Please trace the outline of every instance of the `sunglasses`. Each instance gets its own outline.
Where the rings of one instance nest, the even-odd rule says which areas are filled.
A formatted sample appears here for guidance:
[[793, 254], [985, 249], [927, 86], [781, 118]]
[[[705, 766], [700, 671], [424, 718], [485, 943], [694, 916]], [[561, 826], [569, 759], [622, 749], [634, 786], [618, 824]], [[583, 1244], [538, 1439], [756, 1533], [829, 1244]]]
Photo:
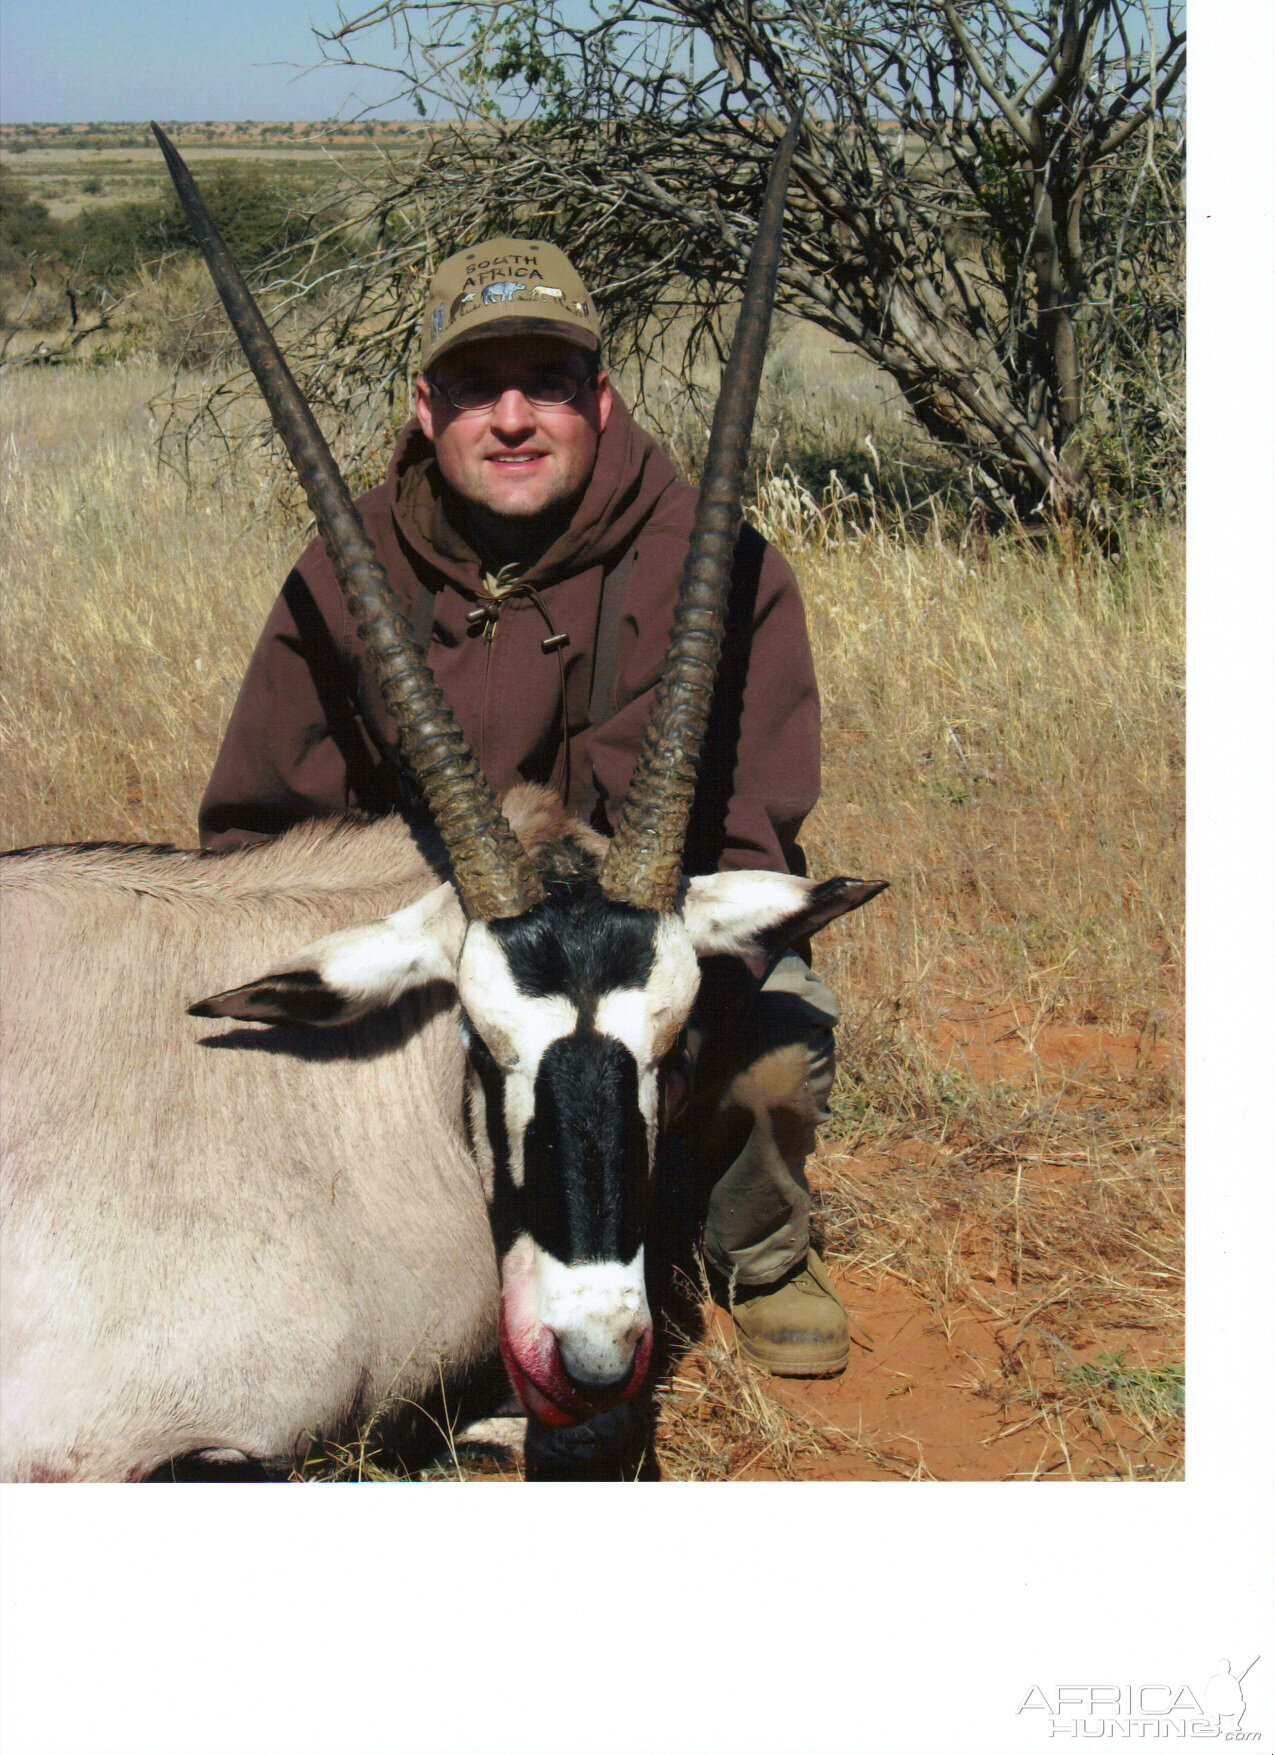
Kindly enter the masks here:
[[457, 412], [475, 412], [491, 410], [510, 386], [515, 386], [533, 407], [546, 409], [565, 405], [573, 401], [585, 384], [592, 381], [591, 375], [583, 375], [561, 368], [544, 368], [521, 373], [473, 372], [446, 378], [430, 377], [428, 381], [432, 390], [444, 398]]

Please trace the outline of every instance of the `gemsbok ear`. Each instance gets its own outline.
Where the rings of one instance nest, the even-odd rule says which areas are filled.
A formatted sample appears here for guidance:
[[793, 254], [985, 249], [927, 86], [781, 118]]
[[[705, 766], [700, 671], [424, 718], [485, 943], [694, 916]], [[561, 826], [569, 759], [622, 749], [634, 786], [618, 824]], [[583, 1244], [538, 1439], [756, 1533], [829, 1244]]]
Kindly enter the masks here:
[[811, 935], [840, 916], [863, 905], [889, 886], [888, 881], [839, 877], [820, 882], [787, 874], [759, 871], [737, 871], [695, 877], [686, 885], [680, 912], [698, 955], [726, 954], [740, 957], [758, 974], [795, 940]]
[[299, 1025], [346, 1024], [376, 1009], [392, 1005], [405, 993], [432, 980], [453, 980], [467, 924], [452, 886], [443, 885], [425, 898], [376, 922], [340, 931], [312, 943], [274, 971], [241, 986], [202, 1000], [188, 1007], [188, 1015]]

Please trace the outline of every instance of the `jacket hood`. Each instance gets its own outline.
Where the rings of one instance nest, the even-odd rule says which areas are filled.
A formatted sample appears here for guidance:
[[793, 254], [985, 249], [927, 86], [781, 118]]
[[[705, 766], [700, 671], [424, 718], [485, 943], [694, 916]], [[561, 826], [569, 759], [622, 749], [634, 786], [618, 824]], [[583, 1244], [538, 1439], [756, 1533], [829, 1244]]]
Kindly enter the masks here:
[[[590, 479], [568, 526], [525, 574], [526, 582], [539, 586], [606, 564], [626, 549], [669, 487], [682, 485], [668, 456], [634, 419], [621, 398], [616, 394]], [[451, 498], [445, 491], [432, 446], [414, 417], [399, 435], [388, 475], [395, 522], [406, 544], [453, 583], [475, 593], [481, 589], [482, 565], [474, 547], [449, 516]]]

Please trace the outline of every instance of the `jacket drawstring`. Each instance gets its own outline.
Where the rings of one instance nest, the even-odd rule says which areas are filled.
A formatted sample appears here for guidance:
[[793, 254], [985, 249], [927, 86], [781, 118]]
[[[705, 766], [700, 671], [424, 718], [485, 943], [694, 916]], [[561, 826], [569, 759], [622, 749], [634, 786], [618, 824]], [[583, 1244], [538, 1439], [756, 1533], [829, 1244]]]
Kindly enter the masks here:
[[519, 594], [529, 598], [540, 614], [550, 633], [541, 642], [541, 649], [546, 655], [557, 654], [559, 682], [560, 749], [549, 780], [565, 803], [569, 803], [571, 782], [570, 734], [564, 652], [570, 641], [570, 635], [556, 631], [546, 601], [532, 585], [519, 582], [509, 585], [496, 596], [486, 598], [467, 614], [466, 620], [476, 633], [480, 630], [487, 640], [493, 638], [503, 603]]
[[541, 642], [541, 649], [546, 654], [555, 653], [558, 662], [561, 733], [560, 753], [555, 762], [551, 784], [555, 784], [564, 803], [569, 805], [571, 784], [570, 736], [564, 651], [569, 644], [569, 635], [556, 631], [548, 608], [541, 594], [532, 585], [521, 583], [511, 587], [509, 595], [525, 594], [536, 607], [550, 632]]

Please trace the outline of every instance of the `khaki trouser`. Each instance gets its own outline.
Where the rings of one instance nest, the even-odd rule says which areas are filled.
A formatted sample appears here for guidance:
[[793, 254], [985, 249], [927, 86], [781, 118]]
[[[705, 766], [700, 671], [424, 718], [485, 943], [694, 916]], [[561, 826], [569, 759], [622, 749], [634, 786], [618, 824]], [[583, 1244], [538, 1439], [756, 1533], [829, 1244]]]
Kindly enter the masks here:
[[816, 1124], [828, 1118], [827, 1101], [835, 1071], [833, 1029], [840, 1013], [835, 999], [799, 956], [791, 953], [779, 959], [760, 986], [738, 960], [722, 957], [704, 959], [701, 989], [687, 1037], [693, 1068], [692, 1095], [679, 1127], [704, 1178], [711, 1183], [704, 1234], [705, 1257], [716, 1270], [739, 1286], [768, 1284], [805, 1259], [809, 1241], [810, 1198], [803, 1163], [813, 1148]]

